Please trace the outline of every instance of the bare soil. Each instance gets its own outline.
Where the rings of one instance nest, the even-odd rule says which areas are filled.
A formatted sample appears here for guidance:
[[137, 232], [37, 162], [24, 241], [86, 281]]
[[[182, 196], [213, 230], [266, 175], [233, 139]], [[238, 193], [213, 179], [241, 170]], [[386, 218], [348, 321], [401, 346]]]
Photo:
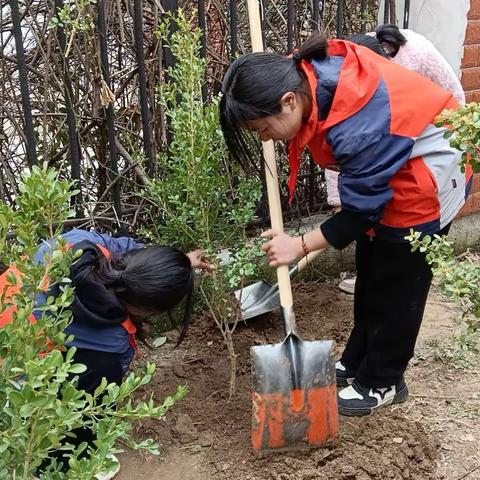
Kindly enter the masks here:
[[[457, 308], [443, 299], [434, 291], [430, 297], [415, 356], [406, 376], [411, 394], [409, 401], [404, 405], [387, 408], [369, 417], [354, 419], [340, 416], [340, 434], [333, 444], [317, 449], [306, 451], [260, 454], [253, 453], [250, 445], [251, 397], [249, 349], [252, 345], [274, 343], [282, 339], [282, 330], [276, 314], [269, 314], [246, 325], [239, 325], [235, 337], [235, 346], [238, 356], [237, 394], [228, 402], [229, 364], [220, 334], [209, 318], [201, 318], [193, 324], [185, 342], [176, 351], [172, 347], [177, 333], [172, 332], [166, 345], [153, 351], [143, 349], [140, 361], [154, 361], [158, 366], [154, 380], [144, 392], [145, 396], [152, 394], [159, 400], [180, 384], [189, 385], [189, 394], [161, 420], [144, 423], [136, 427], [139, 438], [150, 436], [158, 441], [161, 447], [161, 457], [144, 456], [128, 451], [121, 455], [122, 469], [119, 480], [364, 480], [372, 479], [425, 480], [480, 480], [480, 373], [478, 367], [459, 369], [452, 364], [441, 362], [431, 342], [447, 341], [456, 328], [454, 321], [460, 314]], [[310, 283], [296, 285], [294, 294], [297, 323], [302, 337], [309, 340], [335, 339], [339, 354], [351, 328], [353, 309], [353, 298], [338, 291], [335, 283]]]

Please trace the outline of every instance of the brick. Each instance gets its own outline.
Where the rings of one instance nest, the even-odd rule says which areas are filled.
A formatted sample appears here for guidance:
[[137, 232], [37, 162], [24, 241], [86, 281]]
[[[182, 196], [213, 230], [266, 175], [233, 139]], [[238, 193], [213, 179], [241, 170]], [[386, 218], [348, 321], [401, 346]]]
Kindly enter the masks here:
[[480, 103], [480, 90], [475, 90], [471, 91], [467, 91], [465, 92], [466, 102], [467, 103], [475, 102]]
[[474, 174], [473, 180], [472, 187], [468, 198], [466, 203], [457, 216], [456, 218], [479, 212], [480, 210], [480, 174]]
[[469, 215], [475, 213], [480, 212], [480, 193], [476, 193], [471, 195], [470, 195], [465, 205], [464, 206], [460, 211], [457, 216], [457, 218]]
[[480, 193], [480, 174], [475, 174], [473, 177], [472, 187], [471, 190], [470, 194]]
[[480, 0], [471, 0], [470, 10], [469, 10], [468, 14], [468, 18], [469, 20], [473, 20], [480, 19]]
[[464, 45], [472, 45], [479, 44], [480, 42], [480, 20], [470, 20], [471, 21], [468, 21], [466, 32]]
[[476, 67], [480, 66], [480, 44], [475, 45], [466, 45], [464, 48], [464, 52], [462, 62], [462, 69]]
[[480, 67], [473, 67], [475, 68], [470, 68], [462, 70], [462, 77], [461, 82], [463, 87], [465, 91], [477, 90], [480, 89]]

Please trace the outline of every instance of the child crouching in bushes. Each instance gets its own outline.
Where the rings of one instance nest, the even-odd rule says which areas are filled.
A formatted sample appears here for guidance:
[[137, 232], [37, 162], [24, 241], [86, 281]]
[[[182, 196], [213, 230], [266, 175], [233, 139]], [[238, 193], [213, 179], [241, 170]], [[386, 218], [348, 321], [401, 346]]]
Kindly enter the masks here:
[[[110, 383], [120, 384], [133, 359], [136, 350], [135, 335], [143, 323], [142, 319], [150, 315], [168, 311], [186, 298], [182, 330], [178, 344], [182, 341], [187, 331], [190, 315], [190, 309], [194, 280], [194, 268], [210, 270], [211, 266], [203, 260], [201, 249], [186, 254], [174, 248], [156, 245], [144, 246], [127, 237], [115, 238], [105, 234], [76, 229], [61, 236], [73, 251], [83, 251], [70, 267], [70, 279], [74, 288], [74, 299], [71, 305], [72, 320], [65, 330], [66, 334], [73, 336], [73, 340], [66, 345], [77, 347], [73, 362], [84, 364], [87, 368], [79, 377], [77, 388], [92, 394], [104, 378]], [[90, 429], [75, 429], [73, 438], [68, 441], [76, 446], [85, 441], [91, 445], [96, 438]], [[60, 294], [60, 285], [55, 285], [46, 293], [40, 293], [36, 300], [36, 308], [46, 303], [48, 297]], [[0, 295], [8, 288], [10, 297], [16, 292], [7, 281], [13, 267], [0, 275]], [[52, 247], [50, 242], [41, 246], [36, 252], [35, 261], [41, 263]], [[0, 317], [0, 328], [11, 320], [14, 309], [8, 309]], [[118, 473], [119, 465], [117, 460], [117, 469], [97, 476], [99, 480], [111, 479]], [[37, 309], [32, 316], [39, 318], [43, 313]]]

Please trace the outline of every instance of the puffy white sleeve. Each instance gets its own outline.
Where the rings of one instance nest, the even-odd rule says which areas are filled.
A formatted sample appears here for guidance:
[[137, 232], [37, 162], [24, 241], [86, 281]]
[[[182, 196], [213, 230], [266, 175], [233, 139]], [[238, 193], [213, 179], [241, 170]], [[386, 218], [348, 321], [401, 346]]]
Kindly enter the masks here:
[[327, 193], [327, 204], [333, 207], [337, 207], [341, 206], [341, 203], [338, 186], [339, 171], [332, 170], [327, 168], [324, 172], [325, 176], [326, 185]]
[[398, 53], [393, 59], [393, 61], [429, 79], [451, 93], [460, 105], [465, 105], [465, 95], [459, 79], [450, 65], [442, 55], [430, 41], [425, 37], [417, 33], [410, 30], [401, 30], [407, 39], [407, 43], [401, 48]]

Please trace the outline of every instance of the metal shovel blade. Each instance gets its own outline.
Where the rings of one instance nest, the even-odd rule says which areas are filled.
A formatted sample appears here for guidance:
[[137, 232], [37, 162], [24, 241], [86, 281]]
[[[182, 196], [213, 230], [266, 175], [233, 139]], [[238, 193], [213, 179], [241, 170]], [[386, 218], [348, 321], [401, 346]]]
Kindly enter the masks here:
[[277, 309], [280, 307], [278, 284], [272, 285], [265, 281], [259, 281], [235, 292], [235, 296], [240, 303], [242, 320], [246, 320]]
[[335, 363], [333, 353], [333, 341], [303, 341], [291, 332], [282, 343], [251, 347], [251, 357], [253, 384], [253, 404], [252, 445], [254, 449], [285, 449], [295, 447], [319, 446], [335, 438], [338, 428], [337, 395], [336, 390]]
[[[271, 285], [264, 281], [259, 281], [235, 292], [235, 296], [240, 303], [242, 320], [245, 320], [276, 310], [280, 308], [280, 299], [278, 283]], [[289, 270], [289, 277], [292, 279], [305, 268], [308, 264], [312, 262], [320, 255], [323, 250], [317, 250], [310, 253], [299, 261], [298, 263]]]

